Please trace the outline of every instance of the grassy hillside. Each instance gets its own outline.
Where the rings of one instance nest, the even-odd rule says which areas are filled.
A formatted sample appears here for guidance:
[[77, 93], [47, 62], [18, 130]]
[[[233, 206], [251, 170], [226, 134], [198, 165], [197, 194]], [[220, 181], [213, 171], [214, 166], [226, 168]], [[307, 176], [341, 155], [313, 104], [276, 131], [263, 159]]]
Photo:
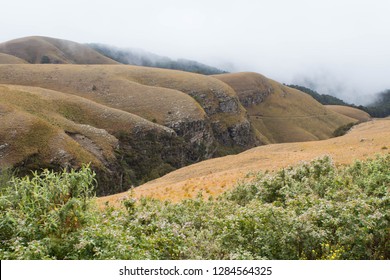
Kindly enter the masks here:
[[[39, 138], [21, 143], [8, 138], [7, 134], [1, 135], [0, 142], [7, 147], [7, 156], [0, 160], [3, 166], [17, 167], [23, 171], [49, 166], [57, 169], [66, 166], [77, 167], [83, 162], [93, 162], [93, 167], [98, 171], [99, 183], [99, 194], [114, 193], [161, 176], [177, 168], [215, 156], [228, 154], [247, 149], [259, 143], [252, 131], [244, 109], [240, 104], [235, 92], [227, 85], [211, 77], [183, 72], [130, 66], [54, 65], [0, 65], [0, 104], [13, 108], [22, 114], [28, 114], [47, 124], [47, 129], [53, 132], [47, 140], [40, 142]], [[17, 130], [27, 130], [28, 139], [35, 137], [34, 131], [25, 127], [25, 122], [21, 121], [17, 124], [13, 123]], [[61, 141], [54, 149], [46, 143], [57, 137], [66, 139], [68, 147]], [[25, 152], [15, 152], [10, 146], [20, 146]], [[85, 152], [71, 153], [77, 147]], [[58, 151], [65, 156], [57, 156]], [[104, 138], [112, 139], [105, 143]]]
[[[191, 142], [204, 145], [211, 154], [213, 149], [219, 148], [214, 145], [221, 146], [220, 150], [239, 149], [244, 149], [255, 145], [256, 140], [250, 129], [245, 110], [240, 104], [235, 92], [228, 85], [210, 77], [184, 72], [132, 66], [111, 66], [51, 65], [27, 65], [21, 66], [13, 65], [0, 68], [0, 83], [5, 83], [38, 86], [83, 97], [105, 105], [114, 108], [138, 115], [149, 120], [171, 128]], [[212, 138], [216, 139], [214, 144]]]
[[34, 87], [3, 85], [0, 88], [0, 104], [1, 108], [0, 139], [1, 147], [0, 168], [16, 167], [20, 174], [25, 174], [32, 170], [48, 167], [58, 170], [67, 167], [77, 168], [83, 163], [91, 162], [93, 168], [98, 172], [99, 185], [98, 194], [114, 193], [162, 175], [166, 173], [193, 161], [187, 154], [201, 156], [191, 145], [182, 141], [173, 130], [159, 125], [132, 114], [105, 106], [83, 98], [55, 91]]
[[338, 113], [357, 120], [361, 122], [369, 121], [371, 118], [371, 116], [366, 112], [362, 110], [355, 108], [347, 106], [337, 105], [326, 105], [325, 107]]
[[26, 61], [15, 56], [9, 55], [4, 53], [0, 53], [0, 64], [23, 64], [27, 63]]
[[235, 90], [241, 102], [247, 110], [252, 124], [255, 129], [267, 138], [270, 143], [279, 143], [326, 139], [332, 136], [334, 131], [340, 127], [350, 123], [356, 122], [356, 120], [342, 115], [326, 108], [309, 96], [297, 90], [282, 85], [263, 76], [256, 73], [232, 73], [213, 76], [228, 84]]
[[[272, 144], [254, 148], [239, 154], [205, 161], [182, 168], [132, 190], [134, 198], [148, 197], [166, 200], [179, 201], [188, 198], [195, 198], [200, 191], [206, 197], [211, 195], [216, 196], [230, 189], [239, 181], [250, 181], [257, 172], [272, 172], [298, 163], [298, 162], [311, 160], [324, 155], [332, 156], [336, 164], [349, 164], [358, 159], [363, 159], [379, 154], [388, 154], [390, 149], [389, 141], [390, 137], [390, 119], [376, 120], [360, 124], [352, 128], [350, 132], [343, 136], [320, 141], [314, 141], [294, 143]], [[117, 205], [120, 200], [129, 196], [131, 192], [127, 192], [100, 199], [102, 204], [107, 201]]]
[[0, 53], [3, 53], [18, 57], [30, 63], [37, 64], [45, 64], [49, 63], [58, 64], [118, 64], [118, 62], [104, 56], [92, 49], [84, 45], [71, 41], [39, 36], [33, 36], [13, 40], [6, 42], [0, 44]]

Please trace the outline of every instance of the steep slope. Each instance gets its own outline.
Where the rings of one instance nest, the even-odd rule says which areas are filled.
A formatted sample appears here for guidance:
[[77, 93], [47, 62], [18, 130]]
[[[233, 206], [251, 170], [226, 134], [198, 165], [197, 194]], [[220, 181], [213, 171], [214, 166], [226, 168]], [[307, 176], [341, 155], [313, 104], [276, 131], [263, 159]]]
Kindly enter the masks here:
[[[259, 142], [253, 133], [244, 108], [240, 104], [235, 92], [228, 85], [214, 78], [188, 73], [141, 67], [103, 65], [0, 65], [0, 105], [14, 113], [0, 114], [1, 124], [12, 119], [12, 114], [19, 114], [25, 118], [6, 126], [0, 136], [1, 155], [0, 160], [1, 167], [18, 167], [21, 172], [48, 167], [58, 169], [69, 166], [75, 168], [83, 162], [91, 162], [99, 177], [99, 194], [114, 193], [163, 175], [172, 170], [212, 157], [244, 150], [256, 146]], [[40, 124], [41, 132], [36, 134], [36, 129], [28, 125], [27, 119], [31, 119]], [[16, 140], [9, 131], [13, 128], [17, 135], [25, 135]], [[47, 130], [48, 136], [40, 137]]]
[[344, 115], [348, 117], [353, 118], [361, 122], [369, 121], [371, 118], [371, 116], [366, 112], [362, 110], [355, 108], [347, 106], [337, 105], [326, 105], [325, 107], [340, 114]]
[[99, 186], [99, 194], [115, 193], [139, 182], [158, 177], [183, 165], [187, 158], [186, 153], [193, 153], [191, 146], [179, 139], [174, 131], [165, 127], [158, 125], [132, 114], [105, 106], [80, 97], [50, 90], [34, 87], [7, 85], [0, 85], [0, 168], [14, 166], [23, 174], [32, 170], [48, 167], [58, 169], [68, 167], [78, 168], [82, 163], [91, 162], [94, 169], [98, 172]]
[[327, 155], [331, 156], [337, 164], [349, 164], [358, 159], [364, 159], [373, 157], [377, 154], [388, 154], [390, 147], [390, 119], [380, 119], [356, 125], [347, 135], [336, 138], [324, 140], [294, 143], [272, 144], [254, 148], [239, 154], [209, 160], [179, 169], [160, 178], [133, 189], [129, 192], [101, 198], [99, 202], [103, 204], [108, 201], [113, 205], [119, 205], [122, 199], [131, 195], [137, 199], [143, 196], [159, 199], [177, 201], [197, 196], [200, 191], [206, 198], [210, 195], [214, 196], [222, 193], [234, 186], [238, 181], [249, 180], [259, 172], [270, 172], [279, 170], [286, 167]]
[[84, 45], [71, 41], [39, 36], [33, 36], [13, 40], [6, 42], [0, 44], [0, 53], [3, 53], [18, 57], [30, 63], [37, 64], [43, 63], [64, 64], [118, 64], [118, 62], [104, 56], [92, 49]]
[[26, 61], [15, 56], [9, 55], [4, 53], [0, 53], [0, 64], [24, 64], [28, 63]]
[[310, 96], [299, 91], [283, 85], [256, 73], [232, 73], [212, 76], [231, 86], [236, 92], [241, 102], [247, 110], [252, 124], [257, 131], [266, 137], [269, 143], [278, 143], [325, 139], [332, 137], [333, 133], [336, 129], [349, 123], [357, 122], [356, 120], [337, 113], [328, 109], [316, 101]]
[[255, 146], [258, 142], [253, 133], [244, 108], [241, 105], [234, 91], [224, 83], [214, 78], [185, 72], [133, 66], [53, 65], [10, 65], [0, 66], [0, 83], [36, 86], [77, 95], [111, 107], [129, 112], [173, 129], [187, 141], [193, 143], [195, 149], [205, 149], [205, 156], [209, 157], [218, 154], [225, 154]]

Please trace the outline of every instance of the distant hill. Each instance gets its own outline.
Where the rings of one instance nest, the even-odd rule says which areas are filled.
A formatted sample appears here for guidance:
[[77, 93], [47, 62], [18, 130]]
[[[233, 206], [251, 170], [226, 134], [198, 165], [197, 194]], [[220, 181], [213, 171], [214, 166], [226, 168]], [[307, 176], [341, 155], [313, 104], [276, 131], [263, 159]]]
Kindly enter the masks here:
[[19, 58], [33, 64], [118, 64], [118, 62], [104, 56], [92, 49], [84, 45], [71, 41], [46, 37], [36, 36], [32, 36], [13, 40], [6, 42], [0, 44], [0, 53], [8, 54]]
[[390, 89], [384, 91], [377, 94], [377, 96], [376, 101], [366, 106], [366, 110], [373, 116], [382, 118], [390, 116]]
[[376, 100], [368, 105], [364, 106], [347, 103], [340, 99], [331, 95], [321, 94], [311, 89], [302, 86], [296, 85], [287, 85], [290, 87], [297, 89], [310, 95], [319, 102], [324, 105], [339, 105], [351, 107], [361, 110], [366, 112], [373, 117], [381, 118], [386, 117], [390, 115], [390, 90], [386, 90], [382, 92], [376, 94]]
[[295, 85], [286, 85], [289, 87], [297, 89], [308, 94], [318, 101], [319, 102], [324, 105], [337, 105], [350, 106], [355, 107], [355, 105], [351, 104], [349, 104], [338, 98], [327, 94], [320, 94], [317, 92], [313, 90], [303, 86]]
[[0, 53], [0, 64], [27, 64], [28, 62], [15, 56], [9, 55], [10, 54]]
[[[0, 43], [0, 64], [11, 64], [20, 63], [43, 64], [123, 64], [152, 67], [178, 70], [208, 75], [224, 73], [227, 72], [217, 68], [191, 60], [183, 59], [173, 60], [167, 57], [157, 55], [146, 51], [131, 49], [123, 49], [101, 44], [94, 43], [88, 44], [80, 44], [72, 41], [40, 36], [31, 36], [17, 39], [2, 43]], [[22, 60], [14, 59], [18, 58]]]
[[333, 136], [335, 130], [344, 125], [357, 122], [357, 120], [337, 113], [328, 109], [307, 95], [300, 91], [283, 85], [275, 81], [269, 79], [259, 74], [258, 73], [236, 73], [216, 75], [214, 77], [230, 85], [236, 92], [241, 102], [247, 111], [253, 127], [261, 136], [259, 136], [264, 142], [273, 143], [291, 142], [326, 139]]
[[132, 49], [127, 49], [119, 48], [102, 44], [92, 43], [87, 45], [103, 55], [123, 64], [142, 66], [170, 69], [179, 70], [207, 75], [226, 73], [226, 71], [221, 70], [217, 68], [191, 60], [183, 59], [173, 60], [167, 57], [161, 56], [148, 52], [140, 50]]
[[369, 121], [371, 118], [371, 116], [366, 112], [362, 110], [348, 106], [338, 105], [326, 105], [326, 107], [336, 112], [354, 119], [359, 120], [357, 121], [362, 122]]

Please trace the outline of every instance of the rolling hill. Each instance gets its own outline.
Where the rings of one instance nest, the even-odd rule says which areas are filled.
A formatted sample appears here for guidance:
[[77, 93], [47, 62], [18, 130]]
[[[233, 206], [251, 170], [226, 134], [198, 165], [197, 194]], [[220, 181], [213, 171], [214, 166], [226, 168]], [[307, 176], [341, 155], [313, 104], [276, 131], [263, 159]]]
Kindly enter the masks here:
[[[185, 59], [172, 60], [172, 59], [144, 51], [133, 49], [123, 49], [101, 44], [94, 43], [88, 44], [80, 44], [72, 41], [54, 38], [39, 36], [31, 36], [17, 39], [2, 43], [0, 43], [0, 64], [28, 63], [35, 64], [123, 64], [161, 68], [178, 70], [208, 75], [224, 73], [226, 72], [214, 67], [191, 60]], [[14, 57], [21, 59], [22, 60], [15, 59]]]
[[119, 63], [107, 57], [106, 57], [86, 46], [75, 42], [47, 37], [35, 36], [12, 40], [0, 44], [0, 52], [14, 56], [33, 64], [45, 64], [49, 63], [58, 64], [117, 64]]
[[[6, 52], [0, 56], [7, 64], [0, 64], [0, 168], [17, 168], [21, 175], [45, 167], [57, 170], [70, 167], [76, 168], [89, 161], [98, 175], [98, 194], [102, 195], [120, 192], [159, 177], [176, 169], [211, 158], [235, 154], [263, 144], [329, 139], [338, 128], [358, 121], [328, 109], [306, 94], [287, 87], [256, 73], [238, 73], [209, 76], [181, 71], [118, 64], [83, 45], [68, 41], [44, 37], [28, 37], [0, 44], [0, 52]], [[24, 60], [29, 63], [15, 64]]]
[[[7, 85], [0, 85], [0, 137], [1, 141], [0, 158], [0, 168], [15, 166], [21, 175], [26, 174], [31, 170], [43, 168], [78, 168], [81, 164], [90, 162], [98, 175], [100, 194], [117, 192], [122, 188], [127, 189], [129, 184], [134, 184], [139, 180], [145, 179], [140, 174], [158, 173], [164, 165], [164, 156], [168, 157], [170, 152], [184, 153], [185, 148], [182, 142], [178, 143], [175, 132], [165, 127], [155, 124], [135, 115], [108, 107], [83, 98], [55, 91], [34, 87]], [[140, 150], [152, 145], [150, 135], [161, 141], [165, 140], [166, 147], [161, 147], [157, 156], [146, 154], [144, 159]], [[132, 153], [138, 154], [139, 160], [148, 165], [147, 169], [140, 164], [133, 168], [130, 162], [119, 162], [118, 157], [126, 156], [131, 157]], [[131, 139], [131, 150], [114, 136]], [[176, 167], [182, 166], [178, 162]], [[170, 148], [169, 144], [176, 146]]]
[[332, 137], [334, 131], [338, 128], [349, 123], [355, 123], [356, 119], [341, 115], [325, 107], [306, 94], [302, 92], [283, 85], [256, 73], [230, 73], [228, 74], [215, 75], [214, 77], [230, 85], [236, 92], [241, 102], [247, 111], [251, 122], [254, 128], [266, 138], [265, 142], [272, 143], [280, 143], [313, 140], [323, 140]]
[[[31, 169], [46, 167], [57, 169], [65, 167], [77, 167], [83, 162], [91, 162], [99, 175], [99, 195], [113, 193], [155, 178], [180, 167], [212, 157], [241, 151], [260, 144], [253, 133], [245, 112], [233, 90], [225, 84], [211, 77], [176, 71], [127, 66], [59, 65], [0, 65], [0, 103], [5, 109], [14, 112], [0, 117], [12, 120], [12, 115], [19, 114], [24, 117], [18, 118], [4, 129], [0, 139], [1, 146], [1, 168], [8, 166], [16, 167], [24, 173]], [[48, 135], [41, 137], [30, 125], [30, 120], [40, 125], [42, 132], [47, 130]], [[20, 142], [11, 137], [9, 131], [13, 128], [16, 135], [22, 134]], [[51, 147], [57, 138], [64, 139]], [[125, 118], [125, 123], [118, 121]], [[60, 150], [63, 156], [57, 155]], [[111, 139], [107, 143], [103, 139]], [[104, 136], [101, 140], [98, 135]]]
[[326, 105], [325, 107], [338, 113], [357, 120], [360, 122], [362, 122], [369, 121], [371, 118], [371, 116], [366, 112], [362, 110], [352, 107], [340, 105]]
[[3, 53], [0, 53], [0, 64], [25, 64], [28, 62], [24, 60], [19, 58], [18, 57]]

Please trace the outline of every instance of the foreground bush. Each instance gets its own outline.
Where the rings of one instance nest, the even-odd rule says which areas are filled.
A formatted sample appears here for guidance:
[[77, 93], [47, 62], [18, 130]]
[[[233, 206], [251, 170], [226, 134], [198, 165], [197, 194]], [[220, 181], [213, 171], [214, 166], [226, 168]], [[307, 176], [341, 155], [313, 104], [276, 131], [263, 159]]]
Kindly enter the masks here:
[[[35, 171], [31, 177], [22, 178], [12, 177], [7, 183], [3, 182], [0, 191], [0, 235], [1, 243], [0, 250], [1, 258], [22, 259], [42, 259], [55, 257], [62, 258], [66, 257], [64, 248], [68, 246], [63, 241], [89, 223], [92, 214], [89, 210], [90, 199], [93, 195], [94, 173], [86, 165], [78, 172], [73, 170], [59, 174], [46, 170], [39, 174]], [[0, 177], [8, 177], [7, 172]]]
[[91, 207], [91, 192], [94, 176], [87, 167], [78, 172], [56, 174], [45, 171], [42, 175], [35, 174], [33, 179], [13, 179], [1, 188], [0, 208], [1, 212], [0, 232], [1, 236], [0, 258], [46, 259], [390, 259], [389, 229], [390, 225], [390, 154], [374, 159], [356, 163], [348, 167], [336, 168], [331, 159], [327, 157], [293, 168], [284, 169], [275, 174], [260, 174], [250, 183], [241, 184], [231, 191], [214, 200], [204, 200], [201, 195], [196, 199], [184, 201], [178, 204], [145, 199], [136, 202], [131, 199], [125, 201], [123, 209], [115, 209], [109, 206], [102, 210]]

